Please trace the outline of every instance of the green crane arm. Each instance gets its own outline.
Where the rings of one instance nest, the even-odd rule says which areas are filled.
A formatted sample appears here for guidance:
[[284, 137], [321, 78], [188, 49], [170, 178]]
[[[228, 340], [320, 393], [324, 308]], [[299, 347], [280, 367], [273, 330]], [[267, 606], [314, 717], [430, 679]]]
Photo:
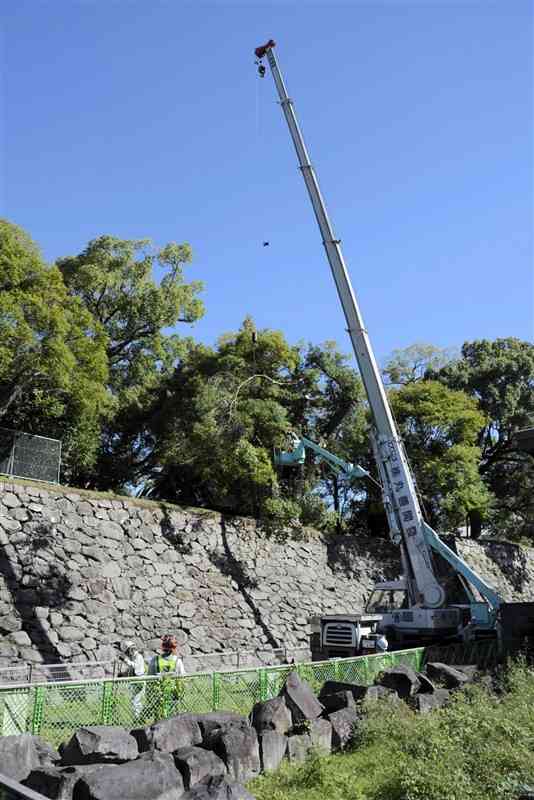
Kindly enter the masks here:
[[356, 478], [371, 477], [369, 473], [361, 466], [352, 464], [331, 453], [311, 440], [305, 437], [299, 437], [292, 432], [291, 437], [293, 446], [291, 450], [275, 452], [275, 464], [282, 466], [297, 466], [304, 463], [305, 459], [305, 450], [308, 449], [316, 454], [322, 460], [328, 463], [340, 477], [351, 480]]

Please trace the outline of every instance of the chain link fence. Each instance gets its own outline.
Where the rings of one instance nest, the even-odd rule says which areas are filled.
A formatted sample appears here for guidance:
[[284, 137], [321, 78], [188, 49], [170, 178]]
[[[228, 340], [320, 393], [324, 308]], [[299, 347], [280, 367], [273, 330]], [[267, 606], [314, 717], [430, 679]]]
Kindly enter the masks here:
[[445, 648], [421, 648], [353, 658], [225, 671], [206, 672], [176, 677], [119, 678], [5, 686], [0, 689], [0, 734], [11, 735], [27, 732], [40, 735], [55, 745], [69, 738], [78, 727], [89, 725], [117, 725], [129, 728], [140, 727], [181, 712], [200, 713], [222, 710], [248, 714], [256, 702], [275, 697], [280, 692], [289, 673], [295, 669], [317, 694], [327, 679], [370, 686], [382, 670], [402, 664], [419, 671], [427, 661], [463, 664], [472, 663], [484, 668], [498, 663], [498, 650], [496, 641], [469, 645], [455, 645]]
[[326, 680], [337, 680], [370, 684], [381, 670], [397, 664], [407, 664], [418, 670], [423, 662], [424, 650], [420, 649], [348, 659], [204, 673], [175, 677], [118, 678], [105, 680], [5, 686], [0, 689], [0, 731], [3, 736], [27, 732], [39, 734], [55, 745], [69, 738], [76, 729], [85, 725], [118, 725], [130, 728], [146, 725], [181, 712], [202, 713], [225, 710], [248, 714], [256, 702], [274, 697], [279, 693], [290, 671], [295, 670], [318, 692]]
[[61, 460], [61, 441], [45, 437], [12, 430], [0, 427], [0, 474], [55, 483], [59, 483]]

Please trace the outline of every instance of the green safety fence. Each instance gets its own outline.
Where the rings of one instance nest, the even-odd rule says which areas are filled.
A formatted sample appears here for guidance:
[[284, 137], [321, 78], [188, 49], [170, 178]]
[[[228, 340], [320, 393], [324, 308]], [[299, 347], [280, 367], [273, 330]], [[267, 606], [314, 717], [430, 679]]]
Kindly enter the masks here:
[[[118, 725], [128, 728], [141, 727], [181, 712], [200, 713], [222, 710], [248, 714], [256, 702], [266, 700], [278, 695], [289, 673], [295, 670], [318, 693], [325, 682], [332, 680], [370, 685], [381, 671], [402, 664], [419, 671], [428, 660], [423, 647], [409, 650], [353, 658], [219, 672], [202, 673], [180, 677], [119, 678], [104, 680], [23, 685], [0, 688], [0, 734], [7, 735], [27, 732], [40, 735], [55, 745], [68, 739], [78, 727], [90, 725]], [[431, 660], [445, 660], [447, 654], [434, 653]], [[471, 652], [471, 663], [478, 663]], [[469, 663], [464, 659], [454, 663]]]

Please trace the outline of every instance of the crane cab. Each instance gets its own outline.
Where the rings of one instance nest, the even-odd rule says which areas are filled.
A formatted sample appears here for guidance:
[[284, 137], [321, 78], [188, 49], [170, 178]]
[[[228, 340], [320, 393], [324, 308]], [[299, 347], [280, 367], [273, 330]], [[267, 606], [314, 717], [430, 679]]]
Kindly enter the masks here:
[[345, 614], [317, 616], [311, 618], [311, 642], [312, 660], [326, 660], [334, 658], [347, 658], [376, 652], [376, 641], [379, 637], [378, 628], [382, 618], [380, 614], [355, 613], [357, 614]]

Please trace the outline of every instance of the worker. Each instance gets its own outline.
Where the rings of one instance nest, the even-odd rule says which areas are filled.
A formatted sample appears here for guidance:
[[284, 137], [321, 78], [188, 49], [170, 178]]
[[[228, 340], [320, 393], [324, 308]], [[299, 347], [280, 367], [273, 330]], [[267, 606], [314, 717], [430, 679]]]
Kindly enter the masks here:
[[385, 635], [382, 632], [376, 640], [376, 649], [378, 653], [383, 653], [387, 651], [389, 646], [388, 641]]
[[138, 677], [143, 676], [146, 672], [146, 667], [144, 658], [142, 654], [138, 649], [133, 641], [128, 641], [124, 643], [124, 656], [122, 660], [126, 666], [122, 677]]
[[[144, 677], [146, 673], [146, 664], [143, 656], [133, 641], [128, 641], [124, 643], [124, 656], [122, 659], [125, 665], [125, 671], [122, 673], [123, 677], [138, 678]], [[133, 714], [136, 719], [140, 716], [143, 708], [145, 698], [146, 688], [145, 681], [131, 681], [128, 685], [132, 701]]]
[[154, 675], [173, 674], [177, 676], [181, 676], [185, 675], [185, 669], [182, 661], [177, 654], [177, 640], [175, 636], [167, 634], [162, 637], [161, 644], [161, 655], [155, 655], [150, 662], [148, 671], [150, 675]]

